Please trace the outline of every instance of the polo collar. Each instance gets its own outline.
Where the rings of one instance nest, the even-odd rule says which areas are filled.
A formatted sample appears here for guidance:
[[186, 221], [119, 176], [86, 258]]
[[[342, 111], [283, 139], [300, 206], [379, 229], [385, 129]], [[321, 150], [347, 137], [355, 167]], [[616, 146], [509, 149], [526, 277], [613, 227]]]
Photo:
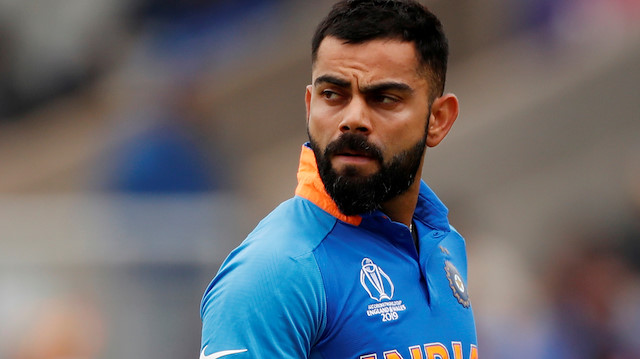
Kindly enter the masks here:
[[[335, 203], [328, 193], [327, 193], [318, 171], [316, 159], [312, 149], [310, 147], [309, 143], [305, 143], [302, 147], [300, 158], [299, 167], [297, 175], [298, 183], [295, 194], [310, 201], [331, 215], [342, 221], [353, 225], [358, 226], [362, 223], [364, 217], [377, 216], [382, 213], [377, 211], [370, 215], [363, 215], [347, 216], [340, 211]], [[415, 212], [413, 217], [415, 221], [418, 221], [435, 230], [449, 231], [450, 228], [447, 216], [448, 210], [431, 189], [421, 180], [420, 192]]]
[[318, 171], [316, 159], [314, 153], [307, 142], [302, 147], [298, 172], [297, 175], [298, 183], [295, 194], [299, 196], [307, 199], [328, 213], [342, 221], [357, 226], [362, 222], [362, 216], [348, 216], [341, 213], [337, 206], [328, 193], [327, 193]]

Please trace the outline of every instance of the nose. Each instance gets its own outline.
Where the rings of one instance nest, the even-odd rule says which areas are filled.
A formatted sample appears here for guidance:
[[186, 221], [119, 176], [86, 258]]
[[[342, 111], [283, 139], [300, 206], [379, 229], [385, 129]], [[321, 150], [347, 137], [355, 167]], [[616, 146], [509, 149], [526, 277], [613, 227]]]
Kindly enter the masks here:
[[340, 130], [342, 133], [349, 132], [357, 133], [367, 135], [371, 132], [371, 126], [369, 110], [365, 101], [356, 96], [354, 96], [349, 103], [343, 110], [344, 115], [340, 123]]

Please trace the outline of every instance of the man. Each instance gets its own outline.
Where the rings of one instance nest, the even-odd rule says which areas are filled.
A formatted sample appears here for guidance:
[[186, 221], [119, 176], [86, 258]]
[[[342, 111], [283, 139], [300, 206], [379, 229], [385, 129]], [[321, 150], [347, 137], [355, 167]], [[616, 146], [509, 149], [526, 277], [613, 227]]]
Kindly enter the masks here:
[[201, 311], [203, 330], [201, 358], [262, 358], [457, 359], [478, 358], [474, 320], [467, 292], [467, 270], [464, 240], [447, 222], [447, 209], [421, 179], [424, 150], [442, 142], [458, 115], [458, 101], [454, 95], [443, 93], [449, 47], [438, 18], [414, 1], [353, 0], [338, 2], [318, 28], [312, 42], [312, 84], [305, 90], [309, 142], [302, 147], [296, 194], [266, 217], [239, 247], [229, 255], [203, 297]]

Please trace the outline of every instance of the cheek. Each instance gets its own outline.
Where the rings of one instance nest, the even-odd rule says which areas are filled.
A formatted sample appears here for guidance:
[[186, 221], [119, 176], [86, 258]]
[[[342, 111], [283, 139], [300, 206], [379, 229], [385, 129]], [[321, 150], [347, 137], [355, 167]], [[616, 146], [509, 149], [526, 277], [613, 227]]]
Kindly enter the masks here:
[[388, 143], [401, 147], [412, 142], [423, 134], [425, 126], [425, 123], [420, 123], [414, 120], [403, 118], [397, 118], [393, 121], [390, 121], [383, 126], [378, 126], [378, 133], [384, 136], [389, 141]]
[[308, 134], [310, 138], [315, 144], [322, 153], [330, 141], [326, 136], [327, 130], [323, 128], [323, 124], [312, 116], [310, 116], [307, 128], [308, 130]]
[[309, 134], [314, 138], [314, 140], [318, 141], [320, 140], [319, 135], [322, 132], [319, 126], [318, 122], [313, 115], [310, 115], [308, 121], [307, 126]]
[[413, 147], [413, 146], [424, 138], [426, 126], [426, 119], [422, 121], [397, 121], [393, 126], [389, 126], [384, 129], [380, 129], [379, 134], [384, 133], [384, 138], [380, 147], [385, 153], [386, 159], [391, 158], [388, 156], [392, 156]]
[[308, 130], [311, 136], [322, 145], [326, 145], [327, 141], [337, 132], [337, 126], [334, 124], [333, 117], [327, 110], [317, 106], [312, 106], [308, 118]]

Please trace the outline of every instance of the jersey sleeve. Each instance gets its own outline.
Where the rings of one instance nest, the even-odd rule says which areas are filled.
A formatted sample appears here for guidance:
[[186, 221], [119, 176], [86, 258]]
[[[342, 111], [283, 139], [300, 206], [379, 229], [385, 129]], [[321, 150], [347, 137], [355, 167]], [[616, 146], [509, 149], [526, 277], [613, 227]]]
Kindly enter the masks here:
[[213, 353], [219, 353], [216, 358], [225, 353], [233, 354], [233, 359], [252, 358], [309, 358], [311, 347], [316, 343], [324, 329], [326, 305], [321, 275], [312, 252], [296, 256], [292, 256], [268, 245], [258, 246], [243, 244], [231, 254], [205, 292], [201, 305], [202, 331], [202, 350], [205, 358]]

